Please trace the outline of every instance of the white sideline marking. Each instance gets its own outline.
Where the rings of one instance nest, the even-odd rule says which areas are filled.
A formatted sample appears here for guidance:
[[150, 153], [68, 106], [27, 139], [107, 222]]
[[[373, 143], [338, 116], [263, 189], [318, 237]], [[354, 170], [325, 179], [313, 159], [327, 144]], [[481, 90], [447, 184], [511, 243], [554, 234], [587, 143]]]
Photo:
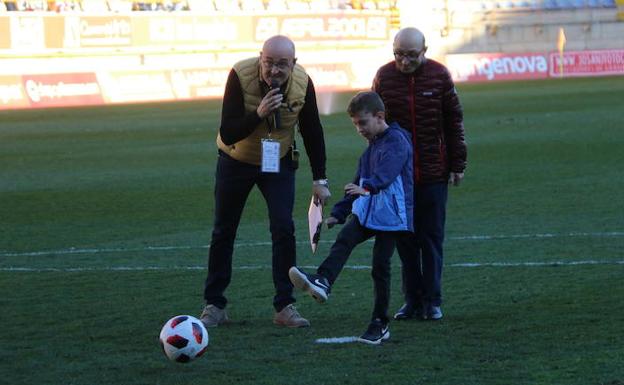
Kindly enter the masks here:
[[334, 344], [339, 344], [346, 343], [357, 342], [359, 338], [355, 336], [347, 336], [343, 337], [321, 338], [315, 340], [315, 343]]
[[[209, 249], [209, 245], [200, 245], [196, 246], [148, 246], [140, 248], [72, 248], [57, 250], [50, 250], [26, 252], [14, 252], [6, 251], [0, 252], [0, 257], [12, 257], [50, 255], [94, 254], [103, 253], [122, 253], [133, 252], [156, 251], [186, 250], [205, 249]], [[571, 232], [569, 233], [548, 233], [526, 234], [498, 235], [478, 235], [456, 236], [447, 237], [447, 240], [465, 241], [466, 240], [484, 241], [510, 239], [540, 239], [570, 237], [574, 238], [579, 237], [620, 237], [624, 236], [624, 232]], [[271, 246], [272, 242], [239, 242], [234, 245], [235, 248], [246, 247]], [[322, 240], [318, 243], [329, 244], [335, 242], [332, 240]], [[307, 245], [309, 241], [298, 241], [297, 244], [302, 245]], [[374, 242], [369, 239], [368, 243]]]
[[[206, 270], [206, 266], [138, 266], [134, 267], [128, 266], [111, 266], [107, 267], [69, 267], [65, 268], [43, 267], [39, 268], [31, 267], [1, 267], [0, 271], [5, 272], [80, 272], [103, 271], [166, 271], [185, 270], [189, 271], [194, 270]], [[532, 262], [485, 262], [457, 263], [445, 265], [446, 268], [466, 268], [489, 267], [521, 267], [568, 266], [591, 265], [624, 265], [624, 260], [608, 261], [586, 260], [584, 261], [554, 261]], [[263, 270], [272, 269], [271, 265], [245, 265], [232, 268], [236, 270]], [[345, 265], [343, 269], [352, 270], [371, 270], [371, 265]], [[316, 265], [302, 265], [301, 268], [308, 269], [317, 269]]]

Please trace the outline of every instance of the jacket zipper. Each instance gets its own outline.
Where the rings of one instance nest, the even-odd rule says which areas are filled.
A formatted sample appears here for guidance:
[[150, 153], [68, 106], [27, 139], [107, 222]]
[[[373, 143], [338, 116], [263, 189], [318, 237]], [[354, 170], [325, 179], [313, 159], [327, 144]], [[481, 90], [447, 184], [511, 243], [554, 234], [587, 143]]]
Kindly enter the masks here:
[[410, 110], [411, 125], [412, 131], [413, 152], [414, 162], [414, 173], [415, 181], [417, 184], [420, 180], [420, 176], [419, 161], [417, 147], [416, 127], [415, 106], [415, 80], [414, 76], [411, 76], [409, 86]]
[[[372, 195], [368, 195], [368, 205], [365, 217], [363, 222], [362, 225], [365, 226], [368, 221], [371, 209], [372, 203], [372, 199], [373, 199]], [[370, 152], [369, 151], [368, 165], [367, 165], [370, 170], [371, 168], [372, 158], [371, 154], [373, 153], [372, 148]], [[373, 143], [373, 145], [371, 147], [375, 145]]]
[[442, 166], [442, 169], [445, 170], [447, 169], [447, 160], [444, 154], [445, 145], [444, 141], [442, 137], [440, 137], [439, 140], [439, 150], [440, 162]]

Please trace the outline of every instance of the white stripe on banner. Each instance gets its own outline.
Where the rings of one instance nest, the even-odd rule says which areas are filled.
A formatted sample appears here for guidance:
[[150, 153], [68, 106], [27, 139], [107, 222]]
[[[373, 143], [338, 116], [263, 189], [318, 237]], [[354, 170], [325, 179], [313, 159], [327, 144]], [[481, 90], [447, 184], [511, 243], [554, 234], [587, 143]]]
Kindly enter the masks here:
[[[18, 252], [4, 251], [0, 252], [0, 257], [22, 257], [48, 255], [96, 254], [103, 253], [123, 253], [134, 252], [157, 251], [191, 250], [202, 249], [208, 249], [209, 245], [199, 245], [195, 246], [149, 246], [138, 248], [72, 248], [57, 250], [49, 250], [25, 252]], [[455, 241], [483, 241], [513, 239], [539, 239], [562, 238], [597, 237], [620, 237], [624, 236], [624, 232], [571, 232], [569, 233], [548, 233], [526, 234], [498, 235], [478, 235], [456, 236], [447, 237], [448, 240]], [[272, 246], [271, 242], [267, 241], [265, 242], [239, 242], [235, 244], [234, 248], [249, 247]], [[322, 240], [318, 243], [329, 244], [335, 242], [332, 240]], [[298, 241], [297, 244], [302, 245], [307, 245], [309, 241]], [[368, 240], [369, 243], [374, 241]]]

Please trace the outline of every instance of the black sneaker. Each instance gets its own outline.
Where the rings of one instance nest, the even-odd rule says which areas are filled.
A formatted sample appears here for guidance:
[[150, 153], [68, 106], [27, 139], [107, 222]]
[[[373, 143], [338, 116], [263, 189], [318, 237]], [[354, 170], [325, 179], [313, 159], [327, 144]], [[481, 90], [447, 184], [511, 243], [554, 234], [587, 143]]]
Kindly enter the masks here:
[[384, 340], [389, 340], [390, 336], [388, 325], [383, 323], [379, 318], [375, 318], [369, 325], [365, 333], [359, 337], [358, 341], [368, 344], [376, 345], [380, 344]]
[[319, 303], [323, 303], [327, 301], [330, 291], [330, 284], [326, 278], [317, 274], [308, 274], [296, 267], [291, 267], [289, 270], [289, 276], [290, 280], [296, 288], [306, 291]]
[[426, 313], [423, 315], [423, 319], [428, 320], [432, 320], [434, 321], [439, 320], [443, 318], [443, 314], [441, 310], [441, 307], [439, 306], [428, 305]]
[[405, 302], [401, 307], [394, 316], [394, 320], [407, 320], [415, 318], [423, 318], [424, 313], [422, 304], [419, 301], [416, 306], [409, 302]]

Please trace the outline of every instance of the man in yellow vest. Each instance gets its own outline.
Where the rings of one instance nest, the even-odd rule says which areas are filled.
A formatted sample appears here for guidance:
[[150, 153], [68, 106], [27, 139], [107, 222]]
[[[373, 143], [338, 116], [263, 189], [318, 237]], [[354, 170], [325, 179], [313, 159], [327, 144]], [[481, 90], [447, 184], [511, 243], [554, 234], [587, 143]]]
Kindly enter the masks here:
[[295, 172], [298, 156], [294, 140], [295, 128], [299, 128], [311, 166], [313, 179], [312, 187], [315, 200], [324, 203], [330, 196], [325, 171], [326, 158], [323, 131], [319, 116], [313, 83], [301, 66], [296, 63], [294, 43], [286, 36], [277, 35], [266, 40], [259, 57], [243, 60], [235, 64], [229, 74], [224, 92], [221, 125], [217, 139], [218, 155], [215, 189], [215, 215], [204, 294], [206, 305], [200, 317], [206, 327], [214, 327], [228, 321], [226, 310], [227, 300], [224, 293], [231, 280], [233, 246], [243, 209], [251, 189], [256, 185], [264, 197], [268, 208], [272, 241], [272, 274], [276, 293], [272, 302], [276, 311], [273, 322], [278, 325], [290, 327], [307, 327], [309, 323], [294, 307], [293, 287], [288, 276], [289, 268], [296, 265], [293, 213], [295, 186]]

